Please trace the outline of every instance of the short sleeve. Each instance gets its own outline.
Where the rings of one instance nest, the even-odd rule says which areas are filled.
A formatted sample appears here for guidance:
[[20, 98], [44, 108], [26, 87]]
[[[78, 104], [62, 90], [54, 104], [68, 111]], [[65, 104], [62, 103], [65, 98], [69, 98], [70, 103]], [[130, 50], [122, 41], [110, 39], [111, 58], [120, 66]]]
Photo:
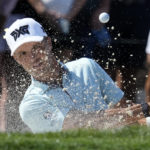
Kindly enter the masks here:
[[122, 90], [118, 87], [117, 86], [107, 73], [94, 61], [92, 59], [91, 61], [94, 67], [96, 75], [98, 78], [100, 85], [101, 95], [102, 93], [103, 98], [106, 102], [107, 104], [112, 103], [110, 104], [115, 104], [119, 102], [123, 96], [124, 94]]
[[33, 133], [50, 132], [61, 131], [63, 124], [64, 119], [69, 110], [68, 109], [64, 110], [61, 110], [57, 107], [52, 106], [52, 105], [45, 100], [42, 96], [32, 96], [32, 99], [31, 97], [27, 99], [27, 96], [26, 99], [20, 105], [19, 109], [20, 115], [25, 124], [31, 129]]

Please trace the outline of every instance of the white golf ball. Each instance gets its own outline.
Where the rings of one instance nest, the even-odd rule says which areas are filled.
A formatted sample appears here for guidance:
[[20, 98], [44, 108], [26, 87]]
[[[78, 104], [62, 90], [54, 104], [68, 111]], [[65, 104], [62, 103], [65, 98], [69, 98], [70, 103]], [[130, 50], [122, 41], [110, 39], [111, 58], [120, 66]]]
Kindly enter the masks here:
[[110, 17], [108, 13], [104, 12], [100, 14], [99, 17], [99, 21], [102, 23], [107, 23], [109, 21]]

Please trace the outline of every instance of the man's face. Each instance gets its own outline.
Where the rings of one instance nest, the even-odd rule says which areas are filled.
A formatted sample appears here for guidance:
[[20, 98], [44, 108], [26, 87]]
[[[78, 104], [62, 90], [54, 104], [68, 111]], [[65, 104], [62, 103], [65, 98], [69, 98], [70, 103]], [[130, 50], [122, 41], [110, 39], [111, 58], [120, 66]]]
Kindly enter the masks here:
[[16, 61], [21, 65], [22, 65], [25, 70], [34, 77], [42, 77], [44, 75], [49, 74], [47, 73], [51, 71], [51, 66], [54, 65], [53, 62], [52, 46], [50, 38], [46, 39], [41, 42], [29, 42], [22, 45], [16, 50], [13, 56]]

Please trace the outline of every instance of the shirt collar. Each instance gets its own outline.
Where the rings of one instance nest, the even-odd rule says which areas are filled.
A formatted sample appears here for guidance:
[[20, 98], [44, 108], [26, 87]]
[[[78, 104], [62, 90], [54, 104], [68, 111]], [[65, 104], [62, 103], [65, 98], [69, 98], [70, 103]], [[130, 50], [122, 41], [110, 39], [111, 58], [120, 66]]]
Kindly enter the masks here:
[[[32, 84], [37, 86], [38, 87], [42, 88], [43, 90], [44, 88], [44, 91], [48, 89], [49, 87], [51, 89], [61, 87], [59, 86], [54, 84], [50, 84], [44, 83], [33, 78], [35, 77], [31, 76]], [[68, 67], [67, 69], [66, 65], [61, 62], [59, 62], [63, 70], [63, 80], [65, 76], [65, 80], [66, 79], [69, 72]]]

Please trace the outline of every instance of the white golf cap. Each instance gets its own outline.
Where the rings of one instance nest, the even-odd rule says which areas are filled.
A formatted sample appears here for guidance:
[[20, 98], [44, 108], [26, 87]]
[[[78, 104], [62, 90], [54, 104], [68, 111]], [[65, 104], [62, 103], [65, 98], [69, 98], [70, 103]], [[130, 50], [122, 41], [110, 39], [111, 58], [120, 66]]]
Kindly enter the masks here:
[[13, 55], [16, 49], [23, 44], [29, 42], [38, 42], [42, 41], [44, 36], [47, 36], [46, 32], [44, 31], [42, 26], [37, 22], [34, 19], [30, 18], [25, 18], [23, 19], [19, 19], [14, 22], [6, 31], [5, 38], [9, 47], [11, 51], [11, 55]]

